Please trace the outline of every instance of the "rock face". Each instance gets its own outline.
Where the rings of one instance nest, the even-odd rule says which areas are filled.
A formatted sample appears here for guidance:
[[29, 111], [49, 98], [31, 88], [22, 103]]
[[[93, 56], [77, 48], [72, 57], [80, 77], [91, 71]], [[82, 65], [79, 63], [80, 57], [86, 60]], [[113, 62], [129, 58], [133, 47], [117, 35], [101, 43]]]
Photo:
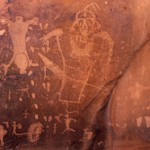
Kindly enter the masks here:
[[[113, 93], [109, 102], [109, 105], [107, 115], [109, 129], [112, 129], [113, 135], [111, 135], [115, 137], [115, 140], [112, 140], [113, 145], [113, 149], [120, 149], [120, 147], [124, 145], [126, 147], [131, 146], [129, 147], [137, 149], [140, 148], [145, 149], [150, 146], [149, 143], [149, 139], [150, 135], [149, 132], [150, 128], [149, 105], [150, 105], [149, 94], [150, 87], [149, 86], [149, 63], [150, 51], [149, 53], [150, 46], [150, 42], [148, 41], [144, 46], [138, 53], [130, 65], [130, 66], [126, 72], [123, 76], [118, 82], [118, 84]], [[128, 142], [131, 140], [128, 138], [131, 138], [132, 143]]]
[[[150, 126], [150, 119], [148, 113], [149, 108], [148, 103], [149, 79], [148, 72], [148, 44], [141, 52], [137, 51], [141, 46], [143, 42], [147, 41], [147, 35], [149, 32], [149, 8], [150, 2], [147, 0], [140, 1], [128, 0], [114, 0], [116, 1], [109, 0], [105, 1], [101, 0], [85, 0], [81, 1], [77, 0], [29, 0], [7, 0], [0, 3], [0, 88], [0, 108], [1, 144], [3, 149], [50, 149], [54, 150], [61, 149], [85, 150], [110, 148], [111, 141], [106, 140], [112, 138], [112, 129], [116, 134], [116, 138], [120, 140], [124, 136], [132, 129], [145, 140], [149, 137], [148, 133], [143, 134]], [[138, 52], [136, 60], [132, 57]], [[111, 143], [118, 143], [117, 139]], [[115, 150], [119, 147], [114, 146]], [[141, 58], [141, 62], [137, 61]], [[131, 63], [133, 59], [135, 62]]]

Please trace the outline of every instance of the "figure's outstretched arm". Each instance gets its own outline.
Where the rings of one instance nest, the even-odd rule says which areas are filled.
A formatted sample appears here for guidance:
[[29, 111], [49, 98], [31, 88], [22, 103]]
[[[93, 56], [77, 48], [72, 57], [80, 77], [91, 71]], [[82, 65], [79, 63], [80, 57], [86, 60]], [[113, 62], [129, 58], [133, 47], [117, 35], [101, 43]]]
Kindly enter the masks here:
[[63, 34], [63, 30], [59, 28], [57, 29], [56, 29], [50, 32], [46, 35], [40, 39], [43, 43], [46, 43], [46, 41], [53, 37], [58, 37], [62, 35]]

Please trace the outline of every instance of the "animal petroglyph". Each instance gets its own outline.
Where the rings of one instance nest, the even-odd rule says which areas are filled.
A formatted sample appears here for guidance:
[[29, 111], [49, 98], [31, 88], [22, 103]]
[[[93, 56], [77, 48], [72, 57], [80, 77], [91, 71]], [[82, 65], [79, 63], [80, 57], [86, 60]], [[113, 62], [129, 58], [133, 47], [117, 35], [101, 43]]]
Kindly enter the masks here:
[[31, 20], [23, 21], [23, 17], [19, 16], [18, 15], [15, 19], [15, 22], [14, 22], [10, 20], [5, 19], [1, 19], [1, 23], [7, 24], [8, 26], [10, 35], [12, 40], [13, 48], [13, 56], [10, 61], [9, 64], [3, 64], [4, 69], [4, 73], [6, 76], [9, 67], [10, 67], [13, 62], [14, 62], [17, 67], [18, 67], [20, 71], [20, 75], [21, 74], [27, 73], [26, 72], [27, 67], [32, 66], [38, 66], [38, 64], [33, 64], [29, 57], [26, 48], [26, 36], [28, 32], [29, 25], [37, 25], [38, 23], [38, 18], [34, 18]]

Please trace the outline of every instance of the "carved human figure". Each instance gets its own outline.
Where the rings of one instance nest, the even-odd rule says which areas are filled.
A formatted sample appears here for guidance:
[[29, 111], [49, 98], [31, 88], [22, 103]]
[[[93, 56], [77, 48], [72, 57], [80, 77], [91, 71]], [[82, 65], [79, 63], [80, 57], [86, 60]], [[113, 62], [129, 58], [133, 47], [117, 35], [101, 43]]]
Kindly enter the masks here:
[[26, 73], [26, 71], [27, 67], [32, 66], [37, 66], [37, 64], [32, 63], [32, 61], [30, 59], [26, 49], [26, 36], [28, 31], [29, 25], [37, 25], [38, 23], [38, 18], [34, 18], [31, 20], [24, 21], [22, 16], [16, 16], [16, 17], [14, 22], [10, 20], [6, 19], [1, 19], [1, 23], [7, 24], [8, 26], [10, 35], [12, 40], [13, 48], [13, 56], [8, 65], [4, 64], [4, 72], [6, 76], [8, 69], [13, 62], [17, 65], [16, 66], [20, 69], [20, 74], [22, 74]]
[[23, 114], [24, 115], [24, 119], [28, 119], [28, 115], [29, 115], [28, 109], [26, 109]]
[[77, 122], [75, 121], [78, 121], [74, 119], [69, 117], [69, 114], [66, 114], [65, 117], [66, 117], [65, 121], [66, 129], [61, 133], [64, 134], [66, 132], [71, 132], [69, 131], [76, 132], [74, 129], [70, 128], [71, 121]]
[[2, 125], [0, 125], [0, 138], [1, 146], [5, 145], [4, 144], [4, 137], [7, 133], [7, 129], [6, 131]]
[[58, 114], [60, 115], [55, 116], [55, 118], [59, 124], [60, 123], [63, 122], [61, 120], [61, 116], [62, 118], [63, 114]]
[[53, 130], [53, 135], [56, 134], [57, 127], [57, 123], [54, 123]]
[[13, 121], [13, 126], [12, 124], [13, 130], [12, 135], [23, 135], [19, 133], [17, 133], [17, 129], [21, 129], [22, 127], [22, 126], [19, 122], [17, 125], [16, 121]]

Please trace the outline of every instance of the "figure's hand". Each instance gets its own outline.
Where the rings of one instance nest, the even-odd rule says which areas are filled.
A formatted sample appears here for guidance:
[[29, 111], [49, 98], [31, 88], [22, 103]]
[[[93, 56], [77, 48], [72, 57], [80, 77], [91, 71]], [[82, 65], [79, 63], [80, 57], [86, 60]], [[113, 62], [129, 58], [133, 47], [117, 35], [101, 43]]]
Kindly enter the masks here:
[[40, 38], [40, 42], [41, 41], [43, 45], [47, 45], [47, 44], [49, 41], [48, 42], [49, 38], [46, 34], [46, 36], [42, 36], [44, 37]]

